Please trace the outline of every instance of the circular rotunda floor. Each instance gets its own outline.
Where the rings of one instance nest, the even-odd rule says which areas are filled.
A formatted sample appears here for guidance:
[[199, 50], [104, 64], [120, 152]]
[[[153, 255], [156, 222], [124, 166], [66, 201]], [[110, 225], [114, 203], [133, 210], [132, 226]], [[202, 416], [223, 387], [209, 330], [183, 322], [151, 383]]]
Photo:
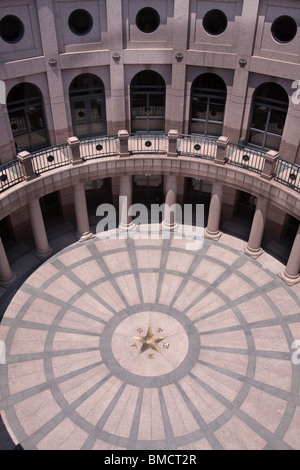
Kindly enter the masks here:
[[72, 245], [52, 257], [30, 276], [15, 296], [5, 314], [0, 327], [6, 344], [6, 365], [0, 365], [1, 410], [7, 427], [14, 439], [25, 449], [149, 449], [153, 450], [236, 449], [300, 449], [300, 371], [294, 342], [300, 339], [300, 308], [297, 293], [286, 285], [272, 272], [240, 251], [227, 244], [205, 240], [203, 248], [197, 251], [187, 250], [185, 239], [156, 240], [130, 239], [101, 240], [95, 239]]

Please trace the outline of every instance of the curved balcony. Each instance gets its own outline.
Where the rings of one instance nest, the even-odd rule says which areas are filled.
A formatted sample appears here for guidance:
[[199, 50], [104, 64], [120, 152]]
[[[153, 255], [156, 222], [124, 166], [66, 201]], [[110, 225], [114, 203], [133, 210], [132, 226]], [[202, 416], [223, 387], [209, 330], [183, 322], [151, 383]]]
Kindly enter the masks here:
[[175, 131], [171, 131], [167, 134], [140, 134], [130, 135], [125, 131], [120, 131], [117, 135], [96, 137], [79, 140], [75, 137], [70, 138], [67, 143], [55, 146], [32, 153], [20, 152], [16, 159], [0, 166], [0, 193], [11, 187], [24, 181], [28, 181], [50, 170], [69, 165], [75, 165], [91, 160], [105, 157], [128, 156], [143, 154], [144, 155], [164, 155], [174, 157], [186, 156], [198, 159], [210, 160], [215, 163], [233, 166], [255, 173], [268, 180], [272, 179], [299, 193], [300, 189], [300, 166], [281, 159], [276, 152], [270, 151], [266, 153], [258, 150], [229, 142], [225, 137], [220, 137], [218, 140], [194, 135], [180, 135]]

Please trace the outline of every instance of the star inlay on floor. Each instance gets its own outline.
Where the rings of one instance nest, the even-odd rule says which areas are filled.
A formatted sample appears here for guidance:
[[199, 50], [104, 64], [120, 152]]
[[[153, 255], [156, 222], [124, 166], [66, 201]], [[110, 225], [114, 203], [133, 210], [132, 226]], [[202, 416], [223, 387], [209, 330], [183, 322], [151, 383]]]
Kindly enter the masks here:
[[224, 236], [217, 242], [206, 240], [200, 251], [186, 251], [185, 240], [130, 240], [90, 240], [70, 246], [48, 260], [28, 278], [12, 300], [0, 324], [0, 337], [6, 343], [7, 363], [0, 366], [0, 405], [1, 415], [13, 439], [25, 449], [151, 449], [155, 450], [236, 449], [300, 449], [300, 365], [292, 361], [294, 341], [300, 340], [300, 308], [297, 287], [290, 289], [271, 271], [235, 248], [235, 241]]
[[[147, 333], [145, 337], [133, 337], [133, 339], [142, 343], [141, 350], [140, 348], [139, 354], [141, 354], [151, 349], [161, 354], [161, 351], [157, 344], [159, 343], [165, 339], [166, 337], [159, 336], [154, 336], [154, 335], [150, 326], [149, 327]], [[147, 356], [153, 358], [153, 353], [151, 356]]]

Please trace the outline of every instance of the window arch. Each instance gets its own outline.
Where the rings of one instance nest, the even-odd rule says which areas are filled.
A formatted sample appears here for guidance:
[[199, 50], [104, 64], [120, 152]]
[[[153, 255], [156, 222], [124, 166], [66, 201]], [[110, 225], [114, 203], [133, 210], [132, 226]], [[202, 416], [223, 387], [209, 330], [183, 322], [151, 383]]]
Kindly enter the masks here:
[[146, 70], [139, 73], [132, 79], [131, 86], [131, 132], [164, 132], [165, 110], [165, 91], [166, 89], [164, 80], [157, 72]]
[[106, 121], [105, 98], [105, 90], [102, 80], [93, 74], [85, 73], [74, 78], [69, 87], [69, 93], [71, 110], [73, 127], [73, 132], [76, 137], [81, 138], [106, 134]]
[[227, 92], [226, 86], [222, 78], [215, 74], [210, 73], [206, 73], [197, 77], [192, 84], [191, 95], [190, 127], [189, 132], [191, 134], [198, 134], [208, 136], [218, 136], [222, 135], [225, 108]]
[[17, 150], [34, 150], [45, 147], [49, 145], [48, 135], [46, 127], [44, 112], [43, 101], [41, 92], [37, 86], [30, 83], [20, 83], [12, 88], [8, 94], [7, 99], [7, 106], [10, 122], [15, 144]]
[[248, 143], [266, 149], [271, 149], [278, 150], [280, 146], [289, 103], [289, 99], [285, 90], [279, 85], [275, 83], [269, 82], [261, 85], [255, 91], [253, 99], [250, 124], [248, 134]]

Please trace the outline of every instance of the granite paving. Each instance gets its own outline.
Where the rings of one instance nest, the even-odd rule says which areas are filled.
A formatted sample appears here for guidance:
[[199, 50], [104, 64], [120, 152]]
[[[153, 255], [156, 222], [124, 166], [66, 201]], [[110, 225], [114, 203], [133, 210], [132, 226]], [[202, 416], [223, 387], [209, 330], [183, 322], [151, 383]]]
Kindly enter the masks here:
[[26, 450], [131, 449], [180, 450], [222, 449], [227, 450], [300, 449], [300, 370], [296, 342], [300, 345], [300, 318], [299, 285], [288, 288], [277, 275], [281, 264], [265, 253], [256, 261], [243, 253], [241, 240], [224, 234], [218, 242], [206, 239], [201, 250], [186, 249], [186, 238], [173, 235], [167, 239], [160, 234], [155, 240], [127, 237], [101, 240], [96, 237], [81, 243], [73, 242], [39, 265], [21, 285], [8, 304], [0, 325], [0, 338], [6, 344], [6, 364], [0, 365], [0, 414], [11, 440], [7, 447], [19, 446]]

